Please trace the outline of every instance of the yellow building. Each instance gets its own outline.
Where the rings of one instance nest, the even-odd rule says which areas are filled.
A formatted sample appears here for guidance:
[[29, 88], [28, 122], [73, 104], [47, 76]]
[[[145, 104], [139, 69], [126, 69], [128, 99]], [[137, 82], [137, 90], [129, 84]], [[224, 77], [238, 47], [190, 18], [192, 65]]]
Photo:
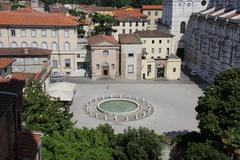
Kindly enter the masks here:
[[157, 29], [157, 25], [158, 21], [162, 16], [162, 6], [160, 5], [143, 5], [142, 8], [142, 13], [148, 16], [147, 19], [149, 20], [148, 27], [149, 30], [155, 30]]
[[171, 80], [178, 79], [180, 78], [181, 60], [181, 59], [176, 56], [172, 54], [172, 41], [173, 35], [156, 31], [138, 31], [140, 32], [136, 32], [136, 33], [140, 38], [142, 42], [143, 53], [142, 64], [142, 76], [141, 74], [142, 79], [164, 79]]

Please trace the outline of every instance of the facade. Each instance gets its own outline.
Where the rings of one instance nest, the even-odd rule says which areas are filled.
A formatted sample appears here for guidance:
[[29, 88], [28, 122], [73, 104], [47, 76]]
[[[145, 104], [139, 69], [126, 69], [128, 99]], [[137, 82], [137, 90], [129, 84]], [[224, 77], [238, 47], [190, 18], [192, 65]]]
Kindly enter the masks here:
[[193, 12], [198, 12], [207, 8], [209, 0], [195, 0], [191, 1], [173, 0], [163, 0], [163, 9], [162, 18], [159, 22], [158, 26], [158, 30], [162, 32], [166, 32], [171, 34], [174, 35], [173, 42], [173, 53], [175, 54], [182, 59], [184, 59], [185, 38], [184, 36], [185, 30], [188, 25], [188, 23], [189, 19]]
[[142, 44], [141, 40], [137, 34], [120, 34], [119, 37], [119, 42], [121, 46], [121, 52], [120, 56], [121, 60], [121, 77], [125, 79], [141, 79], [141, 75], [142, 57]]
[[149, 24], [148, 29], [151, 30], [156, 30], [157, 28], [158, 22], [161, 17], [162, 19], [162, 6], [160, 5], [143, 5], [142, 8], [142, 13], [148, 16], [147, 18], [149, 21], [148, 26]]
[[113, 37], [104, 35], [96, 35], [98, 36], [93, 36], [88, 38], [89, 49], [91, 56], [91, 64], [90, 68], [91, 70], [91, 78], [94, 79], [108, 78], [115, 79], [120, 76], [119, 71], [119, 53], [120, 47], [118, 42]]
[[114, 28], [117, 32], [114, 33], [114, 38], [117, 39], [119, 34], [129, 34], [133, 33], [137, 31], [142, 31], [147, 30], [148, 26], [148, 24], [149, 20], [148, 20], [146, 15], [142, 14], [140, 10], [136, 9], [129, 8], [127, 9], [121, 9], [115, 10], [114, 15], [118, 21], [118, 25], [117, 26], [113, 26], [113, 30]]
[[15, 59], [11, 58], [0, 58], [0, 79], [7, 79], [11, 78], [12, 72], [12, 63], [14, 63]]
[[172, 55], [172, 41], [173, 35], [170, 34], [157, 31], [138, 31], [140, 32], [136, 32], [136, 33], [140, 38], [142, 42], [143, 53], [142, 66], [142, 71], [141, 78], [144, 79], [166, 79], [170, 80], [175, 79], [179, 79], [180, 77], [181, 60], [177, 57]]
[[52, 66], [54, 72], [60, 72], [64, 74], [69, 74], [76, 69], [75, 62], [75, 57], [77, 53], [77, 42], [78, 36], [77, 29], [78, 23], [74, 20], [72, 16], [67, 16], [56, 14], [44, 13], [36, 12], [29, 8], [26, 8], [15, 11], [11, 11], [1, 12], [0, 15], [1, 19], [0, 20], [0, 48], [15, 48], [20, 47], [25, 48], [30, 47], [34, 48], [51, 49], [52, 51]]
[[114, 14], [114, 12], [115, 8], [111, 7], [103, 7], [97, 6], [93, 6], [91, 7], [94, 13], [97, 13], [105, 15], [109, 15], [113, 16]]
[[216, 74], [225, 70], [232, 68], [240, 68], [240, 15], [238, 9], [240, 6], [240, 2], [236, 0], [234, 1], [224, 1], [217, 3], [210, 3], [209, 8], [200, 12], [192, 14], [190, 19], [188, 29], [187, 27], [186, 40], [187, 44], [186, 49], [186, 61], [188, 66], [193, 70], [197, 71], [198, 75], [204, 79], [209, 82], [213, 82]]

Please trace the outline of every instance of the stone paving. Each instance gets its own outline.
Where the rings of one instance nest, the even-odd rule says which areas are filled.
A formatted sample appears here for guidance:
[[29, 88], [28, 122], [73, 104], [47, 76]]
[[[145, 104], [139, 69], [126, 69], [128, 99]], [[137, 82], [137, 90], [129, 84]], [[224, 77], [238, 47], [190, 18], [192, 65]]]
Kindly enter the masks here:
[[[114, 128], [116, 132], [122, 132], [126, 128], [130, 126], [137, 128], [143, 126], [154, 130], [158, 133], [170, 132], [177, 131], [193, 130], [197, 130], [197, 125], [198, 123], [195, 118], [196, 115], [195, 108], [199, 96], [202, 95], [202, 91], [199, 86], [193, 83], [174, 83], [170, 82], [156, 83], [138, 83], [134, 84], [134, 82], [130, 84], [116, 84], [118, 83], [110, 84], [103, 84], [105, 83], [95, 84], [92, 83], [88, 84], [78, 84], [73, 103], [71, 106], [71, 111], [74, 113], [73, 120], [77, 121], [76, 126], [79, 127], [85, 127], [94, 128], [100, 124], [109, 123]], [[150, 102], [154, 106], [154, 110], [153, 114], [146, 118], [141, 120], [136, 121], [124, 122], [110, 122], [93, 118], [88, 115], [83, 111], [82, 106], [92, 99], [100, 96], [107, 95], [111, 95], [116, 95], [120, 94], [127, 95], [138, 96], [144, 98]]]

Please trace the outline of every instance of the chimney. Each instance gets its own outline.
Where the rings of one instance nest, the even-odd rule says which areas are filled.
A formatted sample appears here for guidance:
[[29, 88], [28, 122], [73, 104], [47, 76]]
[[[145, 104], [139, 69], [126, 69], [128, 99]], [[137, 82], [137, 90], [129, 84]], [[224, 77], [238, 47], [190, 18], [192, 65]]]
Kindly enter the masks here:
[[29, 54], [29, 49], [27, 48], [24, 49], [24, 54]]

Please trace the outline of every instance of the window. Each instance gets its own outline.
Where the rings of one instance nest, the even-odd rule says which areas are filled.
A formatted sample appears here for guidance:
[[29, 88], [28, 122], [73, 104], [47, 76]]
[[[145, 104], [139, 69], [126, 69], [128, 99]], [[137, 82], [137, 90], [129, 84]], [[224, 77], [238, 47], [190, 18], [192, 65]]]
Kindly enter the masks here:
[[128, 53], [128, 57], [134, 57], [134, 54], [132, 53]]
[[159, 48], [159, 53], [161, 53], [161, 48]]
[[80, 58], [80, 54], [77, 54], [77, 58]]
[[143, 21], [142, 26], [145, 26], [145, 22], [144, 23]]
[[134, 66], [132, 65], [128, 65], [128, 74], [133, 74], [134, 72]]
[[115, 64], [111, 64], [111, 69], [115, 69]]
[[155, 11], [155, 16], [158, 16], [158, 11]]
[[21, 30], [21, 37], [26, 37], [26, 30]]
[[138, 26], [138, 22], [136, 22], [136, 26]]
[[149, 10], [148, 13], [149, 17], [151, 14], [151, 12]]
[[104, 50], [102, 53], [102, 56], [109, 56], [110, 55], [108, 50]]
[[37, 35], [36, 30], [31, 30], [31, 35], [32, 37], [36, 37]]
[[156, 43], [154, 42], [156, 41], [152, 40], [152, 44]]
[[64, 30], [64, 37], [67, 38], [69, 37], [69, 31], [68, 30]]
[[65, 68], [69, 68], [71, 66], [70, 63], [70, 59], [65, 59]]
[[143, 43], [146, 44], [146, 40], [143, 40]]
[[151, 53], [154, 53], [154, 48], [152, 48], [151, 51]]
[[170, 50], [171, 49], [167, 48], [167, 55], [169, 55]]
[[167, 40], [167, 43], [170, 43], [170, 40]]
[[125, 29], [124, 28], [122, 32], [125, 33]]
[[129, 29], [129, 33], [132, 33], [132, 29]]
[[37, 48], [38, 46], [36, 42], [32, 42], [31, 47], [33, 48]]
[[53, 68], [58, 68], [58, 61], [56, 60], [51, 61], [53, 62]]
[[96, 64], [96, 67], [99, 71], [100, 68], [100, 64]]
[[176, 72], [176, 68], [173, 68], [173, 72]]
[[151, 71], [151, 65], [147, 65], [147, 76], [149, 76], [149, 74]]
[[47, 35], [46, 30], [42, 30], [41, 32], [41, 36], [44, 37], [48, 36]]
[[162, 42], [162, 40], [159, 40], [160, 45]]
[[70, 50], [70, 46], [69, 42], [65, 42], [64, 45], [64, 51], [69, 51]]
[[53, 50], [57, 50], [57, 43], [56, 42], [52, 42], [51, 45], [51, 49]]
[[122, 26], [125, 26], [125, 22], [122, 22]]
[[16, 34], [15, 30], [11, 30], [11, 36], [14, 37], [16, 36]]
[[56, 30], [52, 30], [51, 33], [52, 38], [55, 38], [56, 36]]
[[17, 47], [17, 43], [16, 42], [12, 42], [11, 45], [12, 48], [16, 48]]
[[45, 49], [49, 48], [48, 47], [46, 42], [42, 42], [41, 47], [41, 48]]
[[129, 22], [129, 26], [132, 26], [132, 22]]
[[0, 48], [4, 48], [4, 45], [1, 41], [0, 44]]
[[143, 48], [143, 52], [146, 52], [146, 48]]
[[186, 22], [185, 24], [185, 22], [181, 22], [180, 27], [180, 33], [185, 33]]
[[22, 49], [23, 48], [29, 47], [28, 46], [26, 42], [22, 42], [21, 45]]

